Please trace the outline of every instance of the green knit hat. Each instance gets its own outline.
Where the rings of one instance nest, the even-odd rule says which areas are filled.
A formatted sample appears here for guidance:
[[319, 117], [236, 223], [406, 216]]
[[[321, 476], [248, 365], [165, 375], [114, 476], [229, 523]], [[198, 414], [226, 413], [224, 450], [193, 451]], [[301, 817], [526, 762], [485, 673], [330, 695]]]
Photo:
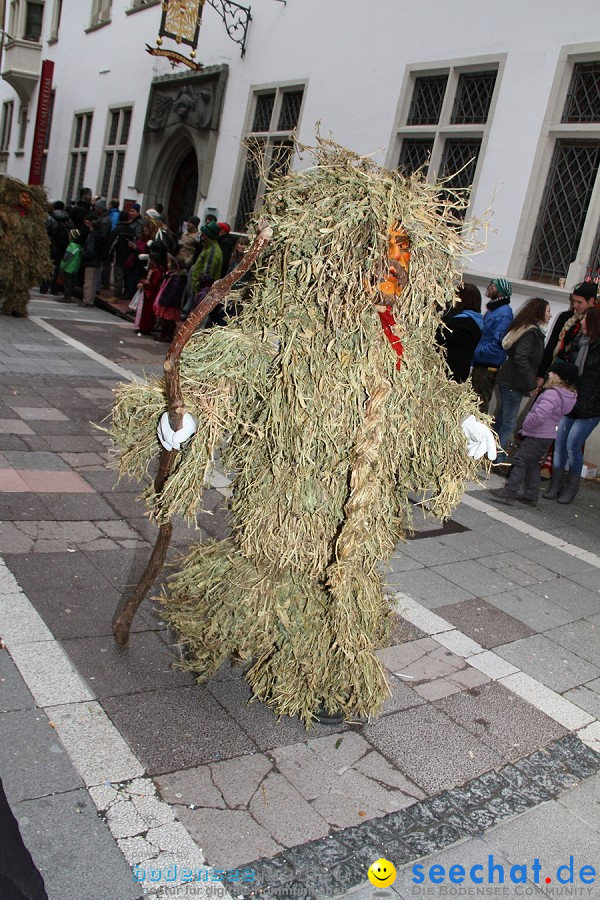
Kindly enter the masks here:
[[496, 278], [498, 279], [493, 279], [491, 283], [496, 287], [498, 291], [501, 298], [510, 298], [512, 294], [512, 285], [507, 279], [501, 278]]

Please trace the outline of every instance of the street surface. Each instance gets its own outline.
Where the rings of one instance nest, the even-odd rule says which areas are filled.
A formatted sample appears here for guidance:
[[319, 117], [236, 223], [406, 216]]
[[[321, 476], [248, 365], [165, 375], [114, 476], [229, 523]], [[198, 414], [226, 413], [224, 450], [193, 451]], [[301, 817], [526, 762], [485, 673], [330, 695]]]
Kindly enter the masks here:
[[[571, 506], [542, 500], [538, 508], [494, 506], [484, 491], [503, 482], [495, 475], [484, 485], [471, 485], [449, 523], [425, 521], [417, 508], [415, 536], [398, 547], [384, 578], [397, 610], [392, 645], [379, 651], [393, 693], [378, 720], [306, 730], [298, 720], [281, 720], [251, 698], [240, 669], [225, 666], [203, 686], [177, 667], [177, 640], [165, 627], [150, 599], [139, 610], [127, 650], [115, 647], [110, 622], [118, 599], [136, 584], [154, 543], [157, 528], [147, 520], [136, 482], [115, 483], [108, 436], [96, 427], [109, 416], [114, 388], [127, 378], [160, 375], [166, 346], [137, 335], [132, 324], [100, 309], [60, 304], [33, 291], [28, 320], [2, 317], [0, 324], [0, 632], [7, 648], [0, 650], [0, 775], [27, 844], [45, 879], [50, 900], [138, 900], [142, 897], [243, 897], [260, 892], [264, 898], [386, 897], [367, 881], [367, 868], [381, 856], [395, 864], [398, 878], [386, 889], [390, 898], [450, 896], [599, 896], [600, 832], [600, 485], [585, 482]], [[194, 542], [226, 535], [228, 479], [216, 470], [195, 530], [176, 521], [170, 561]]]

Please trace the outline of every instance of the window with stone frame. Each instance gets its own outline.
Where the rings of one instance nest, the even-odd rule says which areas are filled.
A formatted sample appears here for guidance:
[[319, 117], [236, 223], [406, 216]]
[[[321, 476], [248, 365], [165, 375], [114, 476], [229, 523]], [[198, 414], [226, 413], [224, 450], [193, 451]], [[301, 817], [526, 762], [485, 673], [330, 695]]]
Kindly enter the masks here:
[[90, 25], [93, 26], [103, 24], [110, 21], [111, 16], [112, 0], [92, 0], [91, 19]]
[[255, 91], [252, 96], [249, 128], [245, 135], [245, 150], [242, 166], [241, 180], [234, 225], [235, 231], [245, 231], [252, 215], [261, 204], [265, 189], [265, 180], [286, 174], [289, 170], [294, 152], [293, 135], [299, 123], [304, 93], [303, 84]]
[[83, 186], [93, 118], [93, 112], [75, 113], [67, 174], [65, 193], [65, 200], [70, 203], [78, 198], [80, 190]]
[[41, 41], [43, 21], [44, 7], [43, 2], [36, 2], [36, 0], [27, 0], [25, 8], [25, 16], [23, 36], [24, 40], [38, 43]]
[[[406, 105], [406, 110], [397, 133], [396, 165], [404, 174], [412, 174], [420, 170], [428, 177], [445, 179], [447, 189], [444, 193], [447, 198], [464, 195], [465, 191], [471, 188], [475, 179], [483, 141], [489, 130], [490, 114], [498, 80], [498, 62], [491, 62], [480, 66], [454, 65], [435, 71], [411, 73], [409, 93], [410, 98]], [[460, 203], [454, 212], [458, 219], [462, 219], [467, 211]]]
[[107, 132], [104, 153], [104, 158], [98, 193], [109, 201], [114, 198], [119, 200], [126, 152], [130, 130], [132, 113], [132, 107], [128, 106], [108, 111]]
[[28, 104], [21, 103], [19, 111], [18, 129], [17, 152], [23, 153], [25, 147], [27, 131], [29, 109]]
[[[566, 94], [562, 94], [548, 136], [552, 146], [542, 195], [524, 272], [525, 279], [544, 283], [564, 285], [568, 277], [571, 264], [583, 254], [588, 268], [595, 272], [600, 268], [600, 205], [592, 199], [598, 193], [600, 162], [600, 58], [596, 60], [569, 60], [570, 79]], [[580, 246], [583, 235], [587, 234], [586, 246]]]
[[10, 100], [3, 103], [2, 112], [2, 117], [0, 129], [0, 152], [7, 154], [10, 148], [10, 144], [14, 111], [14, 100]]
[[55, 42], [58, 38], [62, 14], [63, 0], [54, 0], [49, 40]]

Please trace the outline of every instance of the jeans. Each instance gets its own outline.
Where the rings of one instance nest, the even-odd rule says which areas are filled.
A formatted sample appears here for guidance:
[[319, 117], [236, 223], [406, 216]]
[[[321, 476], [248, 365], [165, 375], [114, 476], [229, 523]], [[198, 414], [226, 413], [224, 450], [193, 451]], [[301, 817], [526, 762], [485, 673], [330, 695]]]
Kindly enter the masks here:
[[518, 391], [502, 387], [497, 387], [499, 394], [494, 423], [494, 429], [497, 433], [502, 451], [498, 452], [497, 462], [506, 462], [507, 456], [505, 451], [508, 444], [513, 435], [517, 422], [520, 406], [522, 401], [526, 395]]
[[580, 419], [574, 419], [564, 416], [560, 421], [555, 442], [553, 462], [553, 469], [567, 469], [572, 474], [580, 474], [583, 464], [583, 445], [591, 433], [600, 422], [600, 417]]

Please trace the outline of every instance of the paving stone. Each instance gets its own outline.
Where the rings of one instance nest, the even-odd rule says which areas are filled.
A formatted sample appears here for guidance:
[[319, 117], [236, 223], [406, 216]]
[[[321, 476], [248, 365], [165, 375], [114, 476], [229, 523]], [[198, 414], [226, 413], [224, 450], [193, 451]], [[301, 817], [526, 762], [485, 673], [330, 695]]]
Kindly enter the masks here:
[[546, 632], [546, 636], [549, 640], [554, 641], [594, 665], [600, 666], [600, 626], [581, 621], [572, 623]]
[[0, 767], [4, 788], [11, 805], [22, 800], [45, 796], [58, 792], [68, 791], [81, 787], [82, 781], [72, 764], [62, 744], [45, 713], [37, 708], [0, 713], [0, 730], [2, 734], [0, 745]]
[[[403, 555], [417, 562], [422, 566], [441, 565], [439, 564], [454, 562], [464, 559], [464, 556], [461, 550], [454, 549], [446, 544], [444, 538], [438, 537], [433, 537], [419, 540], [410, 540], [400, 545]], [[401, 569], [395, 569], [392, 557], [391, 564], [395, 571], [401, 571]]]
[[81, 465], [85, 465], [85, 462], [71, 461], [68, 457], [71, 455], [76, 456], [82, 454], [96, 454], [104, 449], [104, 445], [100, 443], [98, 437], [93, 435], [47, 435], [46, 438], [48, 445], [53, 451], [58, 452], [65, 461], [74, 466]]
[[508, 591], [514, 586], [514, 582], [495, 571], [491, 571], [473, 559], [435, 567], [432, 571], [454, 583], [470, 596], [487, 597], [494, 594]]
[[14, 411], [24, 420], [66, 421], [69, 418], [57, 409], [50, 407], [45, 408], [41, 407], [35, 407], [31, 408], [25, 407], [13, 407]]
[[486, 651], [471, 657], [468, 661], [470, 665], [478, 669], [491, 678], [495, 680], [509, 674], [513, 674], [519, 670], [491, 651]]
[[500, 679], [500, 683], [542, 711], [569, 730], [574, 731], [584, 727], [592, 722], [593, 717], [579, 708], [524, 672], [519, 672]]
[[44, 878], [49, 897], [64, 900], [133, 900], [139, 899], [139, 888], [132, 880], [131, 871], [105, 825], [99, 818], [87, 791], [80, 789], [40, 799], [24, 801], [16, 804], [13, 809], [26, 844], [30, 848], [35, 861]]
[[[600, 574], [598, 568], [594, 567], [587, 571], [569, 575], [570, 580], [589, 589], [590, 591], [598, 593], [600, 592], [599, 580]], [[600, 624], [600, 617], [591, 616], [589, 618], [597, 624]]]
[[587, 824], [589, 828], [596, 832], [600, 832], [600, 775], [595, 775], [579, 785], [560, 795], [557, 799], [558, 804], [566, 808], [573, 816]]
[[[461, 783], [499, 765], [502, 757], [467, 731], [453, 722], [437, 708], [429, 705], [393, 714], [378, 722], [364, 727], [364, 736], [405, 774], [430, 794], [435, 793]], [[427, 747], [427, 755], [423, 754], [423, 747]]]
[[62, 648], [57, 642], [41, 642], [15, 644], [11, 648], [11, 655], [39, 706], [48, 707], [65, 703], [73, 703], [94, 698], [92, 690], [81, 678]]
[[590, 830], [588, 825], [573, 815], [555, 801], [550, 801], [538, 807], [530, 810], [515, 820], [498, 826], [491, 832], [483, 836], [483, 840], [495, 855], [498, 852], [513, 864], [523, 863], [523, 847], [530, 848], [529, 853], [541, 861], [541, 881], [550, 876], [554, 887], [558, 865], [568, 864], [570, 855], [574, 855], [574, 869], [576, 873], [583, 865], [590, 864], [597, 856], [598, 833]]
[[[9, 434], [3, 433], [0, 429], [0, 451], [9, 450], [15, 450], [24, 451], [28, 449], [28, 447], [23, 437], [18, 437], [20, 436], [11, 433]], [[4, 465], [8, 465], [7, 461], [3, 461]]]
[[556, 603], [541, 597], [529, 588], [519, 588], [507, 593], [496, 594], [488, 598], [489, 603], [526, 625], [535, 632], [546, 632], [551, 629], [573, 622], [579, 618], [577, 613], [569, 611]]
[[19, 469], [18, 473], [27, 486], [27, 490], [37, 493], [49, 493], [58, 492], [82, 494], [91, 494], [95, 492], [77, 473], [70, 471], [38, 470]]
[[7, 650], [0, 650], [0, 712], [35, 708], [35, 702], [25, 683], [21, 677]]
[[391, 558], [388, 565], [383, 572], [384, 581], [388, 582], [392, 582], [397, 574], [407, 571], [412, 571], [423, 568], [423, 563], [405, 553], [397, 551]]
[[155, 779], [162, 795], [168, 803], [206, 808], [239, 808], [244, 809], [266, 775], [272, 768], [272, 762], [262, 754], [250, 754], [234, 759], [160, 776]]
[[34, 543], [34, 539], [23, 532], [19, 525], [11, 522], [2, 522], [0, 525], [0, 553], [4, 555], [8, 553], [28, 553], [32, 548]]
[[427, 635], [436, 635], [445, 631], [453, 630], [452, 625], [439, 615], [425, 607], [408, 595], [397, 591], [393, 596], [392, 601], [395, 606], [395, 612], [411, 624], [417, 627]]
[[[0, 434], [17, 435], [30, 435], [34, 434], [33, 429], [25, 422], [22, 419], [0, 418]], [[7, 447], [6, 450], [11, 449]]]
[[42, 619], [30, 603], [25, 594], [18, 589], [12, 590], [11, 586], [4, 574], [6, 570], [0, 569], [0, 620], [2, 624], [2, 635], [11, 650], [20, 644], [35, 641], [52, 641], [52, 635]]
[[[121, 593], [113, 587], [82, 553], [49, 553], [7, 555], [7, 560], [33, 605], [58, 639], [112, 634], [112, 617]], [[132, 625], [132, 631], [145, 631], [150, 627], [142, 609]]]
[[546, 545], [538, 544], [537, 546], [531, 547], [524, 547], [520, 552], [522, 556], [532, 560], [550, 571], [563, 576], [571, 576], [575, 574], [583, 574], [590, 571], [589, 564], [570, 554], [566, 553], [555, 547], [551, 547]]
[[466, 691], [436, 703], [451, 719], [468, 729], [507, 761], [514, 761], [539, 748], [565, 735], [565, 729], [529, 704], [519, 699], [497, 683], [490, 683], [474, 690]]
[[281, 775], [270, 773], [264, 780], [259, 791], [254, 795], [249, 805], [249, 810], [255, 820], [265, 828], [277, 842], [284, 846], [290, 847], [326, 835], [329, 829], [328, 824], [287, 780]]
[[112, 634], [101, 636], [63, 640], [63, 646], [79, 672], [88, 680], [97, 698], [191, 685], [195, 682], [189, 673], [174, 669], [173, 665], [177, 660], [156, 634], [152, 630], [132, 634], [127, 648], [118, 647]]
[[424, 569], [416, 576], [411, 573], [405, 573], [394, 580], [394, 588], [399, 591], [404, 592], [418, 601], [428, 609], [437, 609], [451, 603], [455, 603], [470, 598], [472, 594], [443, 577], [443, 573], [428, 569]]
[[410, 685], [415, 686], [423, 682], [430, 681], [452, 674], [465, 667], [466, 663], [463, 659], [443, 647], [436, 641], [430, 638], [424, 639], [377, 651], [377, 655], [385, 666], [396, 675], [400, 674], [411, 679]]
[[[271, 748], [285, 746], [306, 740], [307, 734], [305, 726], [299, 718], [283, 717], [278, 721], [276, 714], [263, 703], [257, 702], [250, 702], [252, 695], [251, 689], [243, 679], [240, 671], [236, 678], [225, 681], [211, 679], [206, 686], [210, 692], [252, 739], [258, 748], [263, 751]], [[334, 731], [341, 734], [349, 727], [343, 724], [338, 727], [315, 724], [310, 727], [310, 737], [329, 735]]]
[[[235, 868], [251, 863], [261, 857], [270, 857], [280, 852], [284, 848], [275, 841], [268, 831], [257, 822], [249, 812], [240, 810], [221, 810], [205, 809], [191, 810], [183, 808], [176, 808], [176, 815], [202, 850], [208, 864], [220, 868]], [[290, 880], [294, 876], [290, 867], [285, 873]]]
[[247, 751], [257, 750], [255, 744], [213, 698], [203, 685], [189, 688], [181, 687], [176, 690], [155, 691], [128, 696], [106, 698], [102, 703], [118, 729], [125, 737], [150, 774], [161, 774], [204, 763], [237, 756]]
[[552, 746], [530, 754], [527, 758], [517, 761], [512, 768], [508, 767], [504, 770], [506, 776], [509, 780], [514, 781], [512, 773], [513, 769], [534, 784], [547, 793], [548, 797], [555, 797], [565, 790], [569, 789], [579, 783], [580, 777], [569, 770], [562, 759], [554, 752]]
[[543, 635], [534, 635], [496, 648], [497, 654], [555, 691], [561, 693], [600, 677], [600, 669]]
[[565, 737], [553, 744], [551, 749], [552, 753], [562, 761], [568, 769], [582, 779], [590, 777], [600, 771], [600, 753], [586, 745], [577, 735], [567, 733]]
[[553, 581], [544, 583], [540, 585], [530, 585], [531, 590], [561, 606], [577, 616], [577, 618], [600, 613], [600, 597], [597, 592], [593, 592], [566, 577], [564, 578], [557, 578]]
[[379, 716], [384, 716], [396, 711], [401, 710], [420, 705], [425, 702], [423, 698], [407, 685], [409, 684], [388, 673], [387, 678], [388, 686], [391, 692], [391, 696], [383, 702]]
[[500, 610], [490, 602], [478, 598], [474, 598], [455, 605], [449, 605], [444, 608], [444, 616], [465, 634], [484, 647], [490, 649], [502, 644], [528, 636], [534, 633], [527, 625]]
[[592, 681], [571, 690], [564, 692], [563, 696], [568, 700], [594, 716], [600, 720], [600, 679], [596, 679]]
[[96, 494], [61, 494], [48, 492], [43, 495], [43, 501], [48, 511], [47, 515], [39, 518], [50, 518], [55, 521], [79, 521], [92, 522], [114, 520], [120, 519], [118, 514], [106, 503], [104, 499]]
[[57, 454], [49, 452], [32, 452], [2, 451], [10, 465], [16, 469], [23, 470], [68, 471], [69, 467]]

